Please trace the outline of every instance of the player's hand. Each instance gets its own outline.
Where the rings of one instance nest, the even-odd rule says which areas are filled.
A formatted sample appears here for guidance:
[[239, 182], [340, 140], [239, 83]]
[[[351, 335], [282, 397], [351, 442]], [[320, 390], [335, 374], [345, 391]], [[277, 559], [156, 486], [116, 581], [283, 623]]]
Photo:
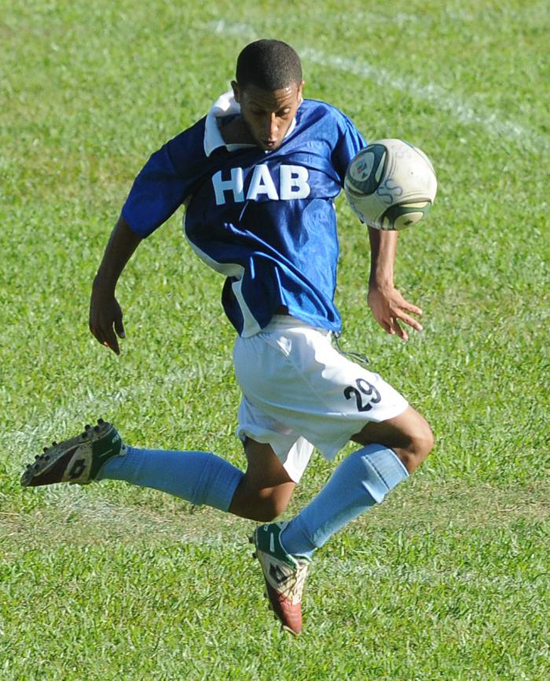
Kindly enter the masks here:
[[368, 295], [368, 303], [377, 322], [391, 335], [396, 335], [404, 340], [408, 340], [408, 335], [405, 329], [399, 323], [400, 321], [418, 331], [422, 331], [422, 326], [410, 313], [417, 315], [422, 315], [422, 310], [416, 306], [406, 301], [398, 290], [391, 286], [382, 287], [370, 285]]
[[123, 322], [123, 314], [120, 306], [113, 293], [98, 290], [93, 288], [90, 305], [89, 327], [91, 332], [100, 343], [106, 347], [110, 348], [115, 354], [120, 355], [120, 349], [117, 336], [120, 338], [125, 338]]

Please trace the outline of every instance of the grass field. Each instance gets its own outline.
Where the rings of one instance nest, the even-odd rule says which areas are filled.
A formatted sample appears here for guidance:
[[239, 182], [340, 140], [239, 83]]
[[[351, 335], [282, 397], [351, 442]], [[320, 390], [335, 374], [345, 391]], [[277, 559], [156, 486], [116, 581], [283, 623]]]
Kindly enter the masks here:
[[[547, 2], [522, 0], [300, 2], [159, 1], [0, 0], [0, 220], [0, 407], [0, 679], [357, 680], [383, 679], [542, 680], [550, 679], [550, 403], [549, 378], [550, 277], [549, 188], [550, 11]], [[135, 445], [213, 450], [241, 467], [245, 462], [234, 432], [239, 395], [229, 358], [234, 335], [219, 305], [222, 279], [197, 260], [181, 236], [181, 212], [141, 247], [118, 287], [128, 333], [120, 359], [97, 345], [86, 328], [90, 285], [108, 235], [136, 173], [152, 151], [203, 114], [233, 76], [234, 59], [247, 40], [264, 36], [286, 39], [303, 54], [308, 96], [329, 100], [351, 116], [368, 139], [397, 136], [415, 142], [434, 159], [440, 186], [437, 204], [426, 223], [401, 235], [396, 281], [407, 298], [423, 307], [425, 331], [404, 344], [377, 328], [366, 305], [367, 236], [342, 200], [338, 203], [342, 252], [338, 301], [344, 320], [343, 347], [366, 352], [373, 366], [430, 419], [438, 447], [423, 468], [384, 503], [339, 534], [317, 555], [305, 595], [303, 636], [293, 640], [279, 630], [262, 599], [262, 579], [245, 539], [253, 524], [123, 483], [24, 490], [18, 486], [23, 465], [52, 440], [70, 436], [98, 415], [116, 422], [127, 441]], [[291, 517], [323, 484], [333, 468], [316, 455], [285, 517]]]

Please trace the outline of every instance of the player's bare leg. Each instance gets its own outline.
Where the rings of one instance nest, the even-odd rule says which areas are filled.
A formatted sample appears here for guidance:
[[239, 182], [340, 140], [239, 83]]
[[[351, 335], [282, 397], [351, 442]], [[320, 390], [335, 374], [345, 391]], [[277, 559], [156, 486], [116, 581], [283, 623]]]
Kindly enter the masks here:
[[270, 445], [257, 442], [247, 437], [244, 447], [248, 462], [247, 470], [235, 492], [229, 510], [233, 514], [246, 518], [264, 522], [273, 520], [285, 510], [296, 486], [283, 466]]
[[427, 457], [434, 445], [434, 438], [430, 427], [425, 418], [410, 406], [399, 416], [378, 423], [370, 422], [356, 435], [352, 437], [353, 442], [363, 445], [378, 443], [392, 449], [404, 465], [410, 475]]

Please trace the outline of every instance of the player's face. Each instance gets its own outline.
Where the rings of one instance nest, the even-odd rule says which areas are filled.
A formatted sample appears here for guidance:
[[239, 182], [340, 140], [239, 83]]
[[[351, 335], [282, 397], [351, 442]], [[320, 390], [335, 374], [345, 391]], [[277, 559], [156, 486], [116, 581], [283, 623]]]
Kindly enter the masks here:
[[302, 95], [303, 81], [299, 84], [293, 83], [286, 87], [274, 91], [264, 90], [253, 85], [249, 85], [242, 89], [234, 82], [232, 83], [236, 101], [241, 105], [241, 114], [255, 143], [263, 149], [269, 151], [277, 149], [281, 144], [287, 132], [302, 101]]

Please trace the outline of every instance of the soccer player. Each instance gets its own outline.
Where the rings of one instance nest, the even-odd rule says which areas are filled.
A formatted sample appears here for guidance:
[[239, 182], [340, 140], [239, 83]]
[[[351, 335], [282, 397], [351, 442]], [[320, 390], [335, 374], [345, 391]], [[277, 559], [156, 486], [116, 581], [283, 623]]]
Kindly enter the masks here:
[[[283, 627], [296, 634], [302, 629], [301, 603], [303, 586], [312, 555], [339, 529], [382, 499], [426, 458], [434, 441], [427, 421], [383, 378], [350, 360], [333, 347], [331, 337], [340, 330], [341, 320], [334, 303], [338, 249], [334, 200], [342, 188], [348, 163], [366, 143], [351, 121], [337, 109], [325, 103], [304, 98], [301, 59], [290, 46], [277, 40], [260, 40], [247, 45], [239, 55], [232, 91], [220, 96], [207, 115], [154, 153], [136, 178], [110, 238], [92, 288], [89, 328], [98, 341], [119, 355], [119, 338], [124, 338], [123, 315], [115, 296], [115, 285], [137, 246], [184, 204], [186, 237], [202, 261], [226, 277], [221, 301], [237, 335], [233, 353], [236, 377], [242, 390], [237, 434], [243, 442], [248, 464], [244, 473], [222, 458], [208, 452], [148, 450], [125, 446], [113, 425], [101, 421], [78, 436], [46, 450], [23, 474], [22, 485], [36, 486], [65, 481], [83, 484], [93, 480], [114, 479], [165, 491], [197, 504], [205, 504], [261, 523], [251, 538], [262, 569], [270, 602]], [[371, 256], [368, 302], [376, 319], [388, 333], [407, 339], [403, 323], [419, 331], [419, 308], [407, 302], [393, 286], [397, 233], [369, 229]], [[293, 520], [271, 522], [284, 511], [316, 446], [329, 461], [351, 439], [359, 448], [341, 462], [324, 488]]]

